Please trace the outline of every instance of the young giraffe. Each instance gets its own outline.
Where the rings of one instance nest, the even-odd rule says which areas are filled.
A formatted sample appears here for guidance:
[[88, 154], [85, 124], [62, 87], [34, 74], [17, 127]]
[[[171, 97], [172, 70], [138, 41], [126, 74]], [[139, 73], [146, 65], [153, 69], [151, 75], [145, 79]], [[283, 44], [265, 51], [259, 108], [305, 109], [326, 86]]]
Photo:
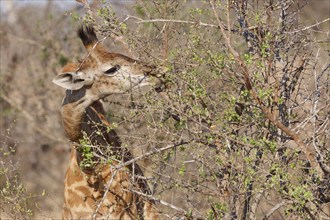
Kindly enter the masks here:
[[78, 34], [89, 54], [86, 59], [77, 64], [67, 64], [52, 82], [66, 89], [66, 93], [61, 110], [63, 124], [67, 137], [74, 143], [71, 152], [70, 161], [64, 181], [65, 186], [64, 203], [62, 214], [62, 219], [89, 219], [93, 218], [108, 219], [158, 219], [158, 214], [152, 202], [145, 200], [137, 194], [130, 191], [135, 187], [144, 194], [151, 194], [147, 182], [137, 176], [144, 176], [138, 164], [132, 164], [123, 169], [115, 170], [109, 165], [102, 163], [98, 157], [91, 157], [89, 162], [90, 166], [81, 167], [81, 162], [86, 159], [84, 152], [78, 147], [82, 139], [88, 137], [91, 151], [96, 154], [107, 151], [114, 160], [111, 165], [116, 165], [120, 161], [127, 161], [133, 158], [128, 150], [122, 147], [119, 138], [114, 130], [109, 130], [109, 124], [105, 118], [105, 113], [100, 99], [114, 93], [123, 93], [133, 88], [150, 84], [150, 79], [146, 77], [151, 74], [152, 68], [121, 54], [109, 53], [98, 40], [93, 29], [89, 27], [82, 27], [78, 30]]

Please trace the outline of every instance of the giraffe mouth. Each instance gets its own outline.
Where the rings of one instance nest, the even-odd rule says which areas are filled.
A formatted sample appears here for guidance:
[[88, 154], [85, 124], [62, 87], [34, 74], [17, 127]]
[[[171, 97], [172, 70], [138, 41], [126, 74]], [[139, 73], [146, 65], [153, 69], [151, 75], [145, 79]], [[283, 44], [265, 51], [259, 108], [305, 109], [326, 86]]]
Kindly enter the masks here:
[[143, 75], [145, 76], [132, 77], [130, 80], [130, 85], [128, 90], [127, 88], [127, 91], [131, 91], [133, 89], [140, 88], [151, 85], [151, 83], [148, 77], [149, 76]]
[[146, 75], [144, 76], [138, 81], [137, 86], [145, 86], [150, 84], [150, 81], [149, 83], [148, 79]]

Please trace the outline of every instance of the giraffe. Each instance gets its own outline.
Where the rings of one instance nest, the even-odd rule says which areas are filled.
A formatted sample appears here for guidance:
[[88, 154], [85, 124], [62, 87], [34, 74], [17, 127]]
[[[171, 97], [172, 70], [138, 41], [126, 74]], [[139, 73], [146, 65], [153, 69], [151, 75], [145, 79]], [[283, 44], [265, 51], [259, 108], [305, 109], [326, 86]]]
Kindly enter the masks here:
[[[78, 63], [70, 63], [63, 67], [62, 71], [54, 78], [53, 83], [66, 89], [66, 94], [62, 103], [61, 111], [63, 126], [67, 137], [72, 143], [69, 166], [66, 172], [64, 183], [64, 202], [62, 213], [62, 219], [158, 219], [159, 214], [155, 207], [153, 202], [130, 190], [135, 189], [145, 194], [150, 194], [150, 190], [146, 181], [142, 178], [143, 172], [137, 164], [131, 164], [124, 168], [115, 170], [113, 166], [129, 160], [133, 157], [126, 148], [122, 147], [119, 138], [114, 130], [109, 130], [110, 123], [105, 119], [105, 111], [100, 100], [114, 93], [122, 93], [140, 86], [150, 85], [152, 81], [150, 76], [153, 68], [133, 59], [120, 54], [108, 52], [102, 43], [98, 40], [93, 28], [89, 26], [82, 26], [78, 31], [79, 36], [88, 52], [87, 57]], [[113, 158], [110, 164], [101, 162], [102, 157]], [[107, 152], [106, 156], [99, 152]]]

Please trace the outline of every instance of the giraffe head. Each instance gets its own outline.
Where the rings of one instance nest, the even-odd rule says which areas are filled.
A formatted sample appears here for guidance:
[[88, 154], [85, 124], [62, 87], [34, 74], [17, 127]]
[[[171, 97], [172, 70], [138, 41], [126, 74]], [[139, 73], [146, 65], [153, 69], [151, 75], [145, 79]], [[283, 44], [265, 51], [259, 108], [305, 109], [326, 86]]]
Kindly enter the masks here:
[[95, 100], [102, 98], [114, 93], [124, 93], [134, 88], [152, 84], [151, 83], [151, 78], [147, 76], [152, 74], [153, 67], [145, 65], [138, 61], [120, 54], [108, 52], [98, 39], [92, 27], [82, 27], [78, 30], [78, 34], [88, 52], [88, 54], [85, 59], [76, 64], [69, 63], [63, 68], [62, 72], [57, 75], [53, 81], [56, 84], [68, 90], [84, 90], [89, 96], [93, 96]]

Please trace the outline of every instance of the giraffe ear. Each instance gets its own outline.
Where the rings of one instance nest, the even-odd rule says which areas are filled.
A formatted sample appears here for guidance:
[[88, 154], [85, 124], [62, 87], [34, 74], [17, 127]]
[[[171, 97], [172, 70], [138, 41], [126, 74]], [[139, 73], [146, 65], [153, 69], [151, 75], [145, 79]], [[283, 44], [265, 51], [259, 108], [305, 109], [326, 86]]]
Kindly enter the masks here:
[[63, 88], [70, 90], [78, 90], [80, 89], [86, 84], [84, 79], [77, 76], [75, 72], [65, 72], [67, 73], [62, 73], [56, 76], [52, 81], [55, 84]]

